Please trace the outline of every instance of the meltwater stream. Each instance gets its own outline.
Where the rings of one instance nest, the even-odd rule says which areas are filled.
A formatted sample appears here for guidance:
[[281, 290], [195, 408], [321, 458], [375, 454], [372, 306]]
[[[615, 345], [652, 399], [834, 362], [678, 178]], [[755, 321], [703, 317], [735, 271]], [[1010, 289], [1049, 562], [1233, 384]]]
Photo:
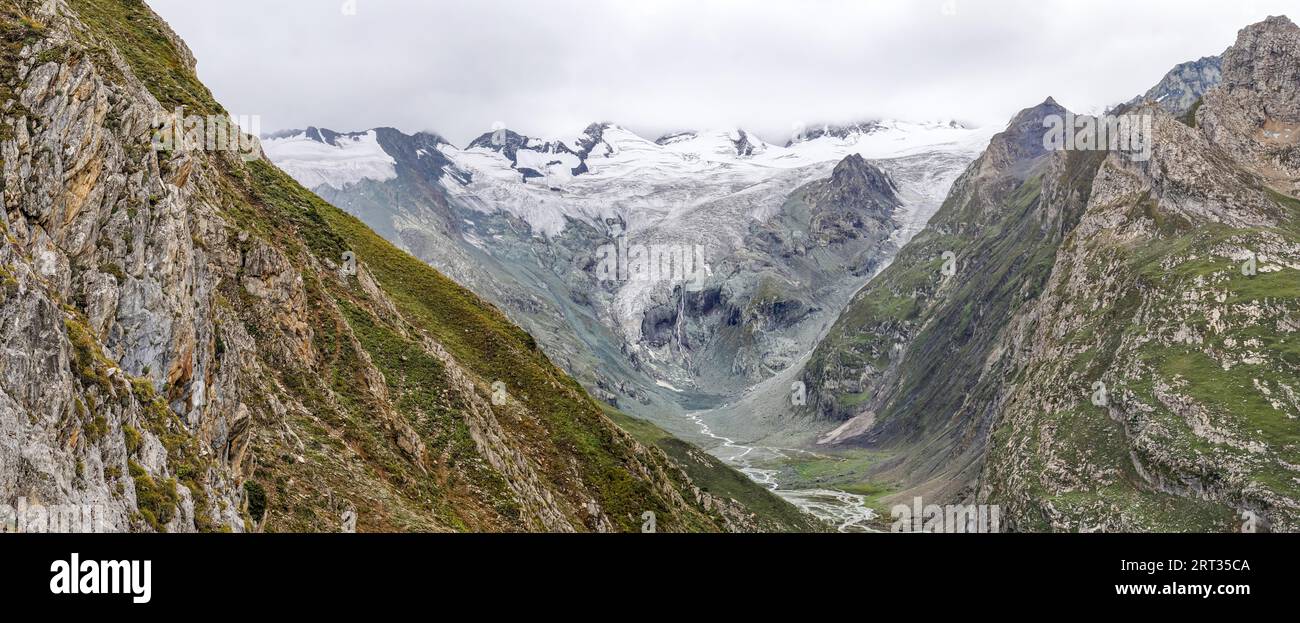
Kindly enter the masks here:
[[714, 455], [802, 510], [836, 527], [839, 532], [871, 532], [870, 523], [876, 513], [865, 505], [865, 496], [845, 492], [825, 489], [783, 489], [777, 480], [778, 470], [755, 468], [754, 463], [759, 460], [787, 458], [789, 454], [798, 453], [820, 456], [807, 450], [741, 445], [731, 439], [714, 434], [703, 420], [701, 411], [685, 416], [697, 425], [702, 435], [718, 441], [721, 445], [711, 451]]

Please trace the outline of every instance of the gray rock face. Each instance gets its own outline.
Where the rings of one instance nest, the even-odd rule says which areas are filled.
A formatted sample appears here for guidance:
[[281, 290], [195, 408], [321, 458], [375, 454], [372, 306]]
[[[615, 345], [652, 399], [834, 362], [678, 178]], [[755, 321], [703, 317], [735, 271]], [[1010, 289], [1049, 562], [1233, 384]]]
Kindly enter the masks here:
[[1022, 111], [1012, 118], [1004, 132], [991, 142], [985, 153], [982, 173], [1009, 173], [1018, 179], [1025, 179], [1027, 173], [1038, 159], [1049, 153], [1044, 144], [1045, 122], [1051, 116], [1061, 117], [1069, 112], [1058, 104], [1053, 98], [1049, 97], [1039, 105]]
[[[894, 184], [883, 171], [869, 164], [860, 155], [851, 155], [837, 165], [816, 203], [816, 211], [809, 225], [810, 235], [821, 244], [839, 243], [863, 235], [863, 229], [874, 229], [867, 233], [881, 243], [896, 225], [891, 220], [894, 210], [900, 202]], [[867, 220], [873, 220], [884, 227], [871, 228], [867, 225]]]
[[1286, 185], [1292, 190], [1300, 189], [1300, 106], [1295, 95], [1300, 87], [1300, 28], [1285, 17], [1273, 17], [1241, 30], [1237, 43], [1223, 55], [1223, 84], [1206, 94], [1205, 103], [1210, 109], [1197, 114], [1197, 121], [1213, 141], [1234, 155], [1247, 160], [1256, 173]]
[[1162, 78], [1160, 82], [1142, 95], [1127, 103], [1131, 107], [1146, 103], [1154, 103], [1174, 116], [1180, 116], [1188, 113], [1203, 96], [1222, 81], [1221, 64], [1222, 60], [1221, 56], [1210, 56], [1178, 65]]
[[[192, 173], [192, 156], [179, 151], [167, 159], [154, 159], [147, 142], [153, 122], [167, 113], [139, 84], [109, 83], [90, 57], [59, 54], [74, 44], [70, 32], [84, 28], [62, 2], [51, 2], [37, 15], [47, 28], [14, 59], [5, 59], [22, 79], [4, 121], [14, 134], [0, 143], [3, 160], [5, 233], [0, 259], [9, 287], [0, 304], [6, 347], [0, 358], [0, 430], [5, 441], [0, 447], [0, 503], [94, 507], [103, 515], [101, 524], [79, 528], [113, 531], [150, 529], [193, 530], [196, 526], [242, 530], [241, 495], [228, 452], [240, 402], [233, 375], [210, 346], [214, 332], [223, 330], [211, 302], [211, 283], [238, 270], [238, 256], [209, 251], [225, 247], [226, 231], [211, 204], [199, 199], [210, 182]], [[182, 424], [195, 432], [198, 443], [188, 451], [165, 447], [164, 438]], [[243, 356], [232, 338], [227, 358]], [[175, 501], [156, 503], [159, 494]], [[113, 54], [108, 62], [126, 66]]]

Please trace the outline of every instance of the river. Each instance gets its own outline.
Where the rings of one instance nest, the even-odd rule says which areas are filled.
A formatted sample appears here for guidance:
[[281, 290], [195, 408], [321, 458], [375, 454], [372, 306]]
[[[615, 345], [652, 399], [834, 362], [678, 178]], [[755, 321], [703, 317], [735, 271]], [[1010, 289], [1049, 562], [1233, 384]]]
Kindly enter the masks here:
[[731, 439], [713, 433], [703, 417], [705, 411], [687, 414], [687, 418], [694, 422], [702, 435], [719, 443], [709, 452], [803, 511], [817, 517], [833, 526], [841, 533], [858, 532], [872, 532], [870, 524], [877, 514], [866, 505], [866, 498], [861, 495], [840, 491], [816, 488], [783, 488], [778, 479], [780, 471], [755, 467], [758, 464], [789, 458], [791, 454], [806, 454], [816, 457], [823, 457], [815, 452], [798, 449], [743, 445]]

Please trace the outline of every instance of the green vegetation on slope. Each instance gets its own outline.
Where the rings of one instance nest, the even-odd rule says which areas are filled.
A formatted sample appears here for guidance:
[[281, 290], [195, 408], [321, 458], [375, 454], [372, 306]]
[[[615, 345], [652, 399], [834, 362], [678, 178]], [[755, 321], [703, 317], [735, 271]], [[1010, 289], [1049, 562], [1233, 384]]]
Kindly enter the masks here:
[[[152, 12], [143, 0], [68, 0], [81, 19], [97, 36], [111, 41], [135, 74], [146, 86], [160, 103], [169, 108], [184, 106], [187, 114], [208, 115], [218, 114], [223, 110], [214, 100], [211, 93], [185, 65], [176, 41], [169, 36], [165, 26]], [[92, 50], [92, 56], [98, 68], [111, 78], [116, 72], [115, 66], [102, 56], [107, 53], [92, 41], [84, 41]]]

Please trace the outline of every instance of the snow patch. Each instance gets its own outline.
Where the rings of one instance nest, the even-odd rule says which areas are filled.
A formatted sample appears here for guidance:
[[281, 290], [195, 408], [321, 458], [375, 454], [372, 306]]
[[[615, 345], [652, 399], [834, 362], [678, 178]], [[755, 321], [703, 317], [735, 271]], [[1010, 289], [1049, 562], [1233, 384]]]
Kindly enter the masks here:
[[305, 132], [288, 137], [265, 140], [262, 144], [268, 157], [279, 167], [304, 186], [312, 189], [327, 186], [340, 190], [364, 180], [381, 182], [397, 178], [396, 161], [384, 151], [378, 141], [377, 133], [373, 130], [363, 133], [336, 136], [335, 146], [309, 138]]

